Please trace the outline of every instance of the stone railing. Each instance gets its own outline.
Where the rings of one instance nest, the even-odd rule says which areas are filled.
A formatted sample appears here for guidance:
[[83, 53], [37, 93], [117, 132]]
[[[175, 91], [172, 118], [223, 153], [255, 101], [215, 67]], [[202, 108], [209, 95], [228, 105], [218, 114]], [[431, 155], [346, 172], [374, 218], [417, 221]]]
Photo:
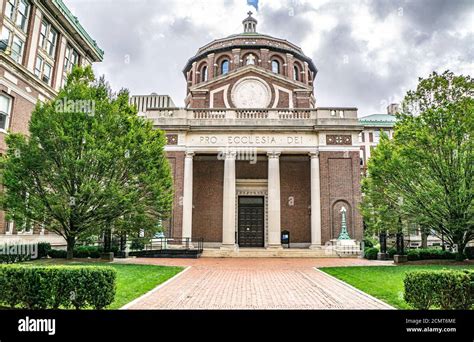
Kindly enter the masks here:
[[294, 124], [303, 123], [308, 123], [312, 121], [316, 121], [321, 124], [330, 125], [339, 125], [343, 122], [353, 125], [357, 119], [357, 108], [341, 108], [325, 107], [323, 108], [281, 109], [276, 108], [254, 109], [214, 109], [204, 108], [200, 109], [178, 108], [162, 108], [150, 109], [141, 115], [155, 121], [156, 124], [163, 123], [178, 124], [176, 123], [184, 124], [188, 121], [208, 121], [211, 125], [213, 121], [217, 123], [232, 120], [236, 120], [246, 122], [254, 120], [258, 120], [259, 124], [263, 124], [262, 120], [270, 122], [289, 123], [294, 121]]

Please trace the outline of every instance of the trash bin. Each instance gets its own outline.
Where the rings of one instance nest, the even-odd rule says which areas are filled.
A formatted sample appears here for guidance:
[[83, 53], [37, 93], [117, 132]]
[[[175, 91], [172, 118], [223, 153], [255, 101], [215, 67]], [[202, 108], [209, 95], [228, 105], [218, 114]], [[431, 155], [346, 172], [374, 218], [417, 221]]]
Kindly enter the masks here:
[[289, 249], [290, 247], [290, 232], [286, 230], [285, 230], [281, 232], [281, 244], [283, 245], [287, 245]]

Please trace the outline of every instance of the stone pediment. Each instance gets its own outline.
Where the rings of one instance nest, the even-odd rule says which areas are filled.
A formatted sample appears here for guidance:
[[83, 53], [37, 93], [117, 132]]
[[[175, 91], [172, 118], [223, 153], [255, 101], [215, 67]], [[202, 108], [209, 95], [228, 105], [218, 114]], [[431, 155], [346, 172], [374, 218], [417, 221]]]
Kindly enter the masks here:
[[201, 91], [205, 91], [228, 84], [234, 83], [238, 79], [250, 76], [261, 76], [266, 81], [270, 83], [276, 83], [290, 89], [294, 90], [313, 91], [312, 87], [300, 82], [291, 80], [284, 76], [270, 71], [259, 66], [253, 65], [247, 65], [232, 71], [231, 71], [225, 75], [220, 75], [206, 82], [199, 83], [189, 88], [191, 92]]

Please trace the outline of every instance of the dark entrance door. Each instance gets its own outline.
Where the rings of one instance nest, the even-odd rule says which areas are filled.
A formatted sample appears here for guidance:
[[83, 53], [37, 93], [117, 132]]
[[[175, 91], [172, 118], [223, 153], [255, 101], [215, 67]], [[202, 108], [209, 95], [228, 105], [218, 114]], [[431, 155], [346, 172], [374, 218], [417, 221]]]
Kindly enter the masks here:
[[239, 197], [238, 218], [238, 242], [240, 247], [264, 247], [264, 197], [246, 197], [242, 196]]

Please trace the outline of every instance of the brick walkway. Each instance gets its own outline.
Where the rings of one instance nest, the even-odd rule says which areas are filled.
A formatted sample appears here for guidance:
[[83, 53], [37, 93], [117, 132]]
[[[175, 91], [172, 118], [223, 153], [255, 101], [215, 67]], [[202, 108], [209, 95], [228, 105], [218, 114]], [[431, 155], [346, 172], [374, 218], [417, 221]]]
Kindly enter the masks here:
[[388, 264], [383, 262], [371, 262], [361, 259], [224, 259], [202, 258], [197, 260], [179, 259], [130, 259], [125, 262], [148, 264], [186, 266], [191, 267], [151, 294], [133, 303], [128, 309], [390, 309], [390, 306], [325, 274], [313, 267], [332, 266], [378, 265]]

